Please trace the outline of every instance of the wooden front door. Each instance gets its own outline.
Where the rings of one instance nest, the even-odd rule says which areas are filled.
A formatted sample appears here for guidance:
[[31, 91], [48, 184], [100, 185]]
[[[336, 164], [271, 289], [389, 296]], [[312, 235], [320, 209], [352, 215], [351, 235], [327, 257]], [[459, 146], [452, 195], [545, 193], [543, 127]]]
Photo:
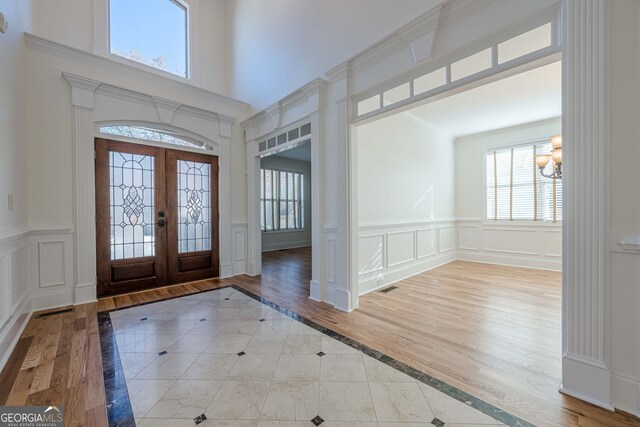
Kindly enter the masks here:
[[219, 276], [218, 225], [218, 158], [214, 156], [101, 139], [96, 139], [96, 204], [98, 296], [118, 294], [183, 282]]

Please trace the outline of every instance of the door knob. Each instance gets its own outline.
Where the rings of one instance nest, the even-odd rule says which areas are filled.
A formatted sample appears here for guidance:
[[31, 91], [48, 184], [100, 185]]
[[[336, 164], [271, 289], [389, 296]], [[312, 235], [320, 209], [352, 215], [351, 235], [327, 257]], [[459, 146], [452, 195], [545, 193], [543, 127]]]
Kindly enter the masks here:
[[165, 225], [165, 220], [161, 219], [157, 222], [157, 225], [160, 227], [164, 227]]

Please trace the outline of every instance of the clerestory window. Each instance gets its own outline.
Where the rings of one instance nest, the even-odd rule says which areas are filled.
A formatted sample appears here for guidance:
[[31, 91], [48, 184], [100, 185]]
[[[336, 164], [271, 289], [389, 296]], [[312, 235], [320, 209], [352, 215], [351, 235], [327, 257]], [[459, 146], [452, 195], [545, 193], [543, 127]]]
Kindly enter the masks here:
[[183, 77], [189, 78], [189, 67], [188, 6], [180, 0], [109, 0], [109, 49], [112, 54]]

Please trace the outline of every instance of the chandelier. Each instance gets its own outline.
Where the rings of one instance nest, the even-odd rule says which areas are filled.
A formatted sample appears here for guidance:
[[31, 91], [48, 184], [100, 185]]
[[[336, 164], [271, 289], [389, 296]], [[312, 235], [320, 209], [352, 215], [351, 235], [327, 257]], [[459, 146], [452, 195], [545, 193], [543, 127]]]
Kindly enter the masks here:
[[[562, 179], [562, 136], [553, 136], [551, 140], [552, 149], [551, 154], [544, 154], [536, 155], [535, 162], [539, 169], [541, 175], [548, 178], [557, 179]], [[550, 160], [553, 162], [553, 172], [546, 175], [544, 171]]]

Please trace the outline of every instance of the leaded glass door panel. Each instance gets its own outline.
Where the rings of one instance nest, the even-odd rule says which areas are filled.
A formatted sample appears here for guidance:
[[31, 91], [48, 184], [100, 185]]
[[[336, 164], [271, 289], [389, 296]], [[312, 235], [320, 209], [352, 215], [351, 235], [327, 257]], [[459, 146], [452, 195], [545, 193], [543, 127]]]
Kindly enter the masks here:
[[174, 150], [167, 150], [167, 195], [169, 208], [168, 251], [168, 268], [169, 280], [176, 283], [215, 277], [219, 277], [218, 230], [218, 197], [217, 193], [218, 181], [218, 157], [201, 154]]
[[219, 277], [218, 226], [218, 157], [208, 155], [100, 139], [96, 139], [96, 200], [98, 291], [100, 296], [117, 294], [188, 281]]
[[96, 203], [98, 292], [101, 296], [133, 291], [166, 284], [166, 238], [164, 213], [166, 208], [165, 150], [158, 148], [141, 145], [96, 139]]

